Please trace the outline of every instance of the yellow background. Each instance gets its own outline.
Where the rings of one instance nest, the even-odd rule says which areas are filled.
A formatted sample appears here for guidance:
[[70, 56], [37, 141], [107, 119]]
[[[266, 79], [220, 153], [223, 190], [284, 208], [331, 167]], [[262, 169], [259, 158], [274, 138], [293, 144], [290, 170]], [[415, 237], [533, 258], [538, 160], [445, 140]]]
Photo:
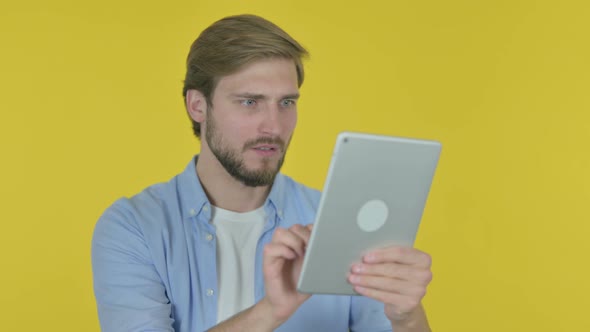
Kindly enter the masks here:
[[91, 281], [90, 242], [94, 224], [101, 212], [119, 196], [130, 195], [153, 183], [166, 180], [182, 170], [199, 146], [184, 112], [181, 94], [185, 58], [190, 45], [202, 29], [223, 16], [245, 12], [258, 14], [275, 21], [311, 51], [300, 107], [300, 120], [284, 171], [304, 183], [321, 189], [336, 133], [348, 130], [437, 139], [445, 144], [416, 245], [433, 255], [435, 277], [424, 303], [435, 331], [589, 331], [590, 275], [587, 263], [590, 250], [590, 151], [590, 6], [587, 1], [462, 1], [458, 0], [330, 2], [312, 0], [290, 1], [47, 1], [1, 2], [0, 7], [0, 138], [1, 146], [0, 331], [99, 331]]

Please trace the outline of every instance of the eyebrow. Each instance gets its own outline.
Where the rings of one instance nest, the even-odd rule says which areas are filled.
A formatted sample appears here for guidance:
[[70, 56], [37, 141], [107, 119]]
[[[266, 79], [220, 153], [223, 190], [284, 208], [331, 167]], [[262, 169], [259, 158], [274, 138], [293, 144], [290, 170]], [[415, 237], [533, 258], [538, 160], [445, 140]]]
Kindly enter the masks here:
[[[263, 95], [264, 94], [248, 93], [237, 93], [235, 94], [231, 94], [232, 97], [243, 98], [259, 100], [262, 100], [267, 99], [267, 96]], [[294, 94], [289, 94], [281, 97], [281, 99], [298, 99], [300, 96], [299, 92]]]

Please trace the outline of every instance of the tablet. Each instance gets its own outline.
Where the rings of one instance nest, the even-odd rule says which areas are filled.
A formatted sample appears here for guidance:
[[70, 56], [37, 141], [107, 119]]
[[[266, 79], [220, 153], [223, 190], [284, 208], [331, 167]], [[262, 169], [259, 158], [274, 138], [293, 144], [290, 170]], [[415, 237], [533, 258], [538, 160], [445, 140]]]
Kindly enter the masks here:
[[307, 293], [357, 295], [347, 280], [352, 263], [360, 261], [363, 254], [369, 250], [391, 245], [413, 246], [439, 157], [441, 146], [439, 142], [427, 140], [344, 132], [338, 135], [317, 213], [314, 228], [306, 251], [298, 285], [298, 291]]

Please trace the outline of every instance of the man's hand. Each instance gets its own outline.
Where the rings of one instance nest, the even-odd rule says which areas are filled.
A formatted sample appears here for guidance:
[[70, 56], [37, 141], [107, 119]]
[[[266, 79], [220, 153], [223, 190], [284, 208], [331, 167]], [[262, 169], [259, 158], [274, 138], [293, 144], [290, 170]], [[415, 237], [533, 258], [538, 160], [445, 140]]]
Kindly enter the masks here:
[[385, 313], [393, 325], [406, 323], [413, 319], [412, 325], [424, 326], [424, 330], [429, 330], [421, 305], [421, 301], [425, 294], [428, 285], [432, 279], [431, 264], [431, 259], [429, 255], [416, 249], [407, 247], [392, 246], [372, 251], [363, 256], [363, 261], [352, 266], [350, 275], [348, 280], [359, 294], [375, 299], [385, 304]]
[[270, 243], [265, 246], [263, 256], [263, 270], [265, 281], [265, 297], [255, 305], [212, 328], [209, 332], [242, 331], [273, 331], [286, 321], [310, 295], [298, 293], [296, 289], [303, 261], [305, 251], [311, 233], [312, 225], [305, 226], [295, 225], [288, 229], [277, 228]]
[[310, 295], [299, 293], [296, 289], [308, 241], [311, 233], [312, 225], [304, 226], [297, 224], [287, 229], [281, 228], [277, 228], [270, 243], [265, 246], [264, 251], [264, 257], [263, 270], [265, 281], [265, 289], [266, 295], [263, 301], [268, 301], [272, 310], [272, 316], [279, 325], [286, 321]]

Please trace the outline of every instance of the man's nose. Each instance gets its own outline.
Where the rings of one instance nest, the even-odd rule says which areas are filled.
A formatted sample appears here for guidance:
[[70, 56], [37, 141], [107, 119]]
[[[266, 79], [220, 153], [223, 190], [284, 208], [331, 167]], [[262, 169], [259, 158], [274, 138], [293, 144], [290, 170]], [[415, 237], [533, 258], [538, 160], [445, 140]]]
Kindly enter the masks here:
[[281, 128], [280, 119], [280, 110], [279, 106], [274, 103], [266, 104], [262, 113], [262, 118], [260, 126], [260, 130], [263, 134], [271, 136], [278, 136], [280, 133], [280, 126]]

